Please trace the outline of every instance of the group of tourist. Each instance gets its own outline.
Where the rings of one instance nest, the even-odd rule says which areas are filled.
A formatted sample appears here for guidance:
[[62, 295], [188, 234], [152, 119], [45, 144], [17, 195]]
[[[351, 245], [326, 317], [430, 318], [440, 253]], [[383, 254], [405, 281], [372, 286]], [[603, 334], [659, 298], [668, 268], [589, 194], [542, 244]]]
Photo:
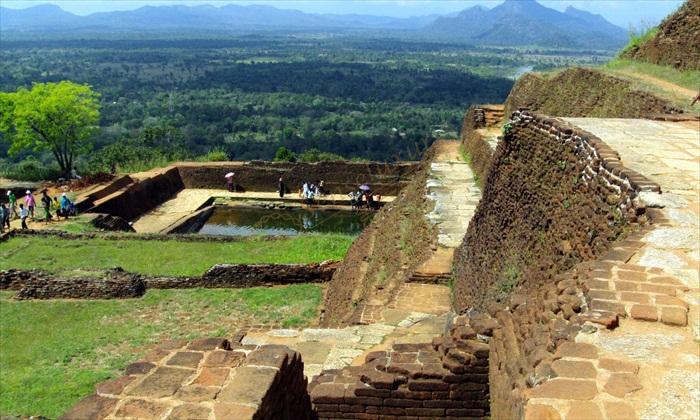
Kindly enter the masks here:
[[[358, 189], [347, 194], [350, 199], [352, 209], [368, 208], [369, 209], [378, 209], [381, 201], [381, 195], [378, 193], [373, 193], [368, 185], [362, 184]], [[315, 198], [330, 194], [326, 188], [324, 180], [320, 180], [316, 182], [303, 181], [301, 187], [298, 191], [298, 196], [308, 204], [313, 204]], [[227, 190], [233, 192], [237, 192], [236, 184], [234, 180], [235, 173], [230, 172], [225, 175]], [[283, 177], [279, 177], [277, 191], [280, 198], [284, 198], [287, 190]]]
[[[30, 216], [32, 220], [36, 220], [36, 212], [37, 202], [34, 196], [30, 190], [25, 191], [24, 203], [19, 203], [16, 196], [13, 191], [8, 190], [6, 194], [7, 198], [7, 204], [4, 200], [0, 199], [0, 233], [10, 229], [10, 222], [13, 218], [21, 220], [21, 228], [24, 230], [28, 229], [27, 220]], [[56, 213], [57, 217], [63, 217], [66, 219], [70, 216], [77, 214], [77, 210], [73, 202], [67, 197], [66, 193], [63, 193], [59, 202], [58, 197], [51, 198], [46, 190], [44, 190], [40, 201], [45, 213], [44, 218], [45, 222], [49, 222], [53, 219], [52, 210]]]
[[323, 180], [316, 183], [312, 183], [305, 181], [302, 183], [302, 187], [299, 191], [299, 197], [305, 199], [308, 204], [312, 204], [314, 199], [321, 196], [327, 195], [329, 193], [325, 189]]
[[379, 208], [379, 204], [381, 201], [381, 195], [378, 193], [374, 193], [369, 190], [359, 190], [353, 191], [347, 194], [350, 199], [350, 204], [352, 209], [368, 208], [369, 209], [375, 210]]

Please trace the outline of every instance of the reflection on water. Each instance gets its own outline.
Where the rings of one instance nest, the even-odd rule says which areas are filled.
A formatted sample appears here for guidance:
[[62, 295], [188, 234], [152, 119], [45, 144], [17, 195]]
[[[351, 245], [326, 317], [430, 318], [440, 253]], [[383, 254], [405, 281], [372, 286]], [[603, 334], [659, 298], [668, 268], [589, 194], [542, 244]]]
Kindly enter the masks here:
[[375, 213], [367, 211], [331, 210], [309, 209], [273, 209], [255, 208], [217, 207], [199, 232], [203, 234], [234, 236], [267, 235], [296, 235], [304, 233], [335, 233], [355, 235], [360, 233], [370, 222]]

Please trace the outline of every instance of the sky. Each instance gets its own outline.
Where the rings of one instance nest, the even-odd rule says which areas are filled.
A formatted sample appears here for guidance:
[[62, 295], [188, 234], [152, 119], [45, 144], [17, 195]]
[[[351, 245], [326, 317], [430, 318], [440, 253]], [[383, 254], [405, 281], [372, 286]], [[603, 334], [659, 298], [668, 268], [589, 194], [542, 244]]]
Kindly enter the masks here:
[[[0, 4], [6, 7], [18, 9], [40, 4], [50, 3], [58, 5], [66, 11], [80, 15], [117, 10], [131, 10], [147, 5], [192, 5], [211, 4], [217, 6], [234, 3], [243, 5], [254, 4], [264, 4], [285, 9], [295, 9], [310, 13], [326, 13], [347, 14], [352, 13], [401, 17], [435, 14], [444, 14], [462, 10], [475, 5], [482, 5], [490, 8], [500, 4], [501, 0], [319, 0], [248, 0], [242, 1], [202, 0], [30, 0], [1, 0]], [[682, 5], [683, 0], [539, 0], [543, 5], [562, 11], [570, 5], [580, 9], [601, 15], [611, 22], [624, 28], [656, 25], [666, 16]]]

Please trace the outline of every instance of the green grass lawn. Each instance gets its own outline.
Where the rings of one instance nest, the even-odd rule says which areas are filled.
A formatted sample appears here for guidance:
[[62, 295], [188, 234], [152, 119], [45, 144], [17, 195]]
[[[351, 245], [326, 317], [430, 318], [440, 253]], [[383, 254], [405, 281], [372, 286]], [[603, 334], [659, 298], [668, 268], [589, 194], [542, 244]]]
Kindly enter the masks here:
[[79, 300], [13, 301], [11, 292], [0, 292], [0, 417], [11, 415], [20, 416], [39, 415], [56, 418], [79, 400], [94, 391], [94, 384], [119, 375], [125, 365], [138, 359], [156, 343], [169, 338], [190, 338], [216, 336], [229, 337], [246, 323], [280, 323], [284, 326], [297, 327], [314, 323], [322, 296], [322, 288], [316, 285], [305, 284], [271, 288], [227, 289], [150, 290], [140, 299], [83, 301]]
[[354, 237], [342, 235], [308, 235], [281, 239], [267, 240], [256, 238], [233, 242], [188, 242], [172, 240], [163, 241], [149, 240], [119, 240], [97, 239], [73, 240], [48, 237], [16, 237], [0, 244], [0, 270], [13, 268], [18, 269], [40, 268], [53, 272], [82, 269], [102, 269], [121, 267], [127, 271], [150, 275], [179, 276], [199, 276], [216, 263], [309, 263], [343, 258]]
[[664, 66], [648, 63], [630, 60], [616, 59], [607, 63], [604, 68], [611, 71], [630, 71], [649, 75], [661, 79], [665, 80], [678, 85], [695, 91], [700, 85], [700, 71], [694, 70], [679, 70], [669, 66]]

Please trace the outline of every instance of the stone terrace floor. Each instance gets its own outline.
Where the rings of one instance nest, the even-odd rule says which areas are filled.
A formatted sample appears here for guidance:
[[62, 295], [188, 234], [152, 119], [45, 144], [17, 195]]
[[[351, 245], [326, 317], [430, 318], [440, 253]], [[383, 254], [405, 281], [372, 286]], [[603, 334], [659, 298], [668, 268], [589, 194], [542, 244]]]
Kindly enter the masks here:
[[560, 349], [555, 369], [560, 376], [534, 389], [526, 412], [527, 418], [644, 419], [698, 419], [700, 410], [700, 316], [698, 312], [700, 253], [700, 129], [676, 123], [634, 119], [565, 118], [571, 123], [599, 137], [620, 154], [623, 164], [660, 184], [663, 194], [643, 193], [642, 198], [648, 207], [661, 209], [657, 219], [641, 240], [641, 247], [635, 247], [623, 260], [598, 263], [600, 276], [591, 280], [589, 287], [595, 296], [590, 305], [614, 310], [624, 317], [617, 329], [580, 332], [575, 342]]

